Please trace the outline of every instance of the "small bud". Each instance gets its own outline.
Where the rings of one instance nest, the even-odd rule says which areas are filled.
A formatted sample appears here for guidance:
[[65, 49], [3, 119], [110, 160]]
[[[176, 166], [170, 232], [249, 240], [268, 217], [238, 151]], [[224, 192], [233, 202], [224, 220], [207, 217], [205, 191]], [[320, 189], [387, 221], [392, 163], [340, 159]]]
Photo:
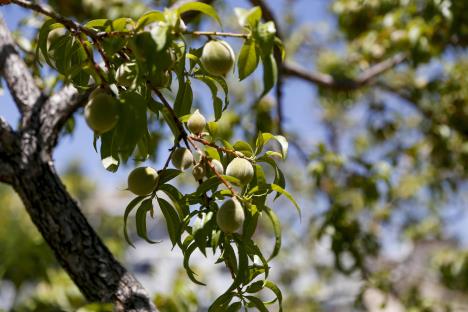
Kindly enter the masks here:
[[238, 230], [242, 226], [245, 219], [245, 214], [242, 206], [236, 198], [232, 198], [223, 203], [223, 204], [219, 209], [216, 217], [216, 221], [219, 227], [223, 232], [228, 233], [232, 233]]
[[191, 166], [193, 162], [193, 156], [191, 152], [188, 149], [184, 148], [177, 148], [172, 155], [171, 160], [173, 165], [178, 169], [183, 171]]
[[203, 130], [206, 125], [206, 120], [204, 116], [200, 113], [198, 109], [191, 115], [187, 122], [187, 126], [190, 131], [195, 134], [200, 134]]
[[226, 175], [234, 177], [240, 180], [241, 184], [244, 185], [248, 184], [252, 179], [254, 174], [254, 170], [252, 164], [247, 160], [243, 158], [234, 158], [228, 165], [226, 169]]
[[195, 165], [192, 170], [192, 174], [197, 181], [202, 180], [205, 175], [205, 171], [204, 166], [200, 163], [196, 165]]
[[212, 166], [214, 167], [216, 172], [221, 175], [224, 173], [224, 168], [221, 162], [215, 159], [212, 159], [211, 162]]
[[128, 177], [128, 190], [136, 195], [141, 196], [147, 195], [153, 192], [156, 186], [159, 177], [157, 171], [150, 167], [138, 167], [131, 172]]

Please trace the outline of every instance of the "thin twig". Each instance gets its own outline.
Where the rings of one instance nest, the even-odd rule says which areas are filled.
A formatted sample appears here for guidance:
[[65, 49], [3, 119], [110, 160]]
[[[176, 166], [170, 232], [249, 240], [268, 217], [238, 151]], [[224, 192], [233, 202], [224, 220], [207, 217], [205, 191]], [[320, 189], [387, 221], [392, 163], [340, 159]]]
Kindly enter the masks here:
[[[232, 188], [231, 184], [221, 175], [216, 171], [216, 169], [213, 164], [212, 164], [210, 159], [206, 158], [206, 156], [203, 156], [211, 170], [218, 178], [229, 190], [233, 195], [237, 197], [238, 196], [236, 191]], [[195, 136], [188, 136], [188, 141], [191, 143], [195, 150], [199, 151], [199, 150], [198, 146], [194, 143], [194, 138], [199, 138]]]
[[342, 80], [335, 80], [334, 77], [328, 74], [307, 72], [308, 71], [296, 65], [285, 63], [283, 66], [284, 74], [288, 76], [302, 79], [316, 85], [333, 89], [345, 91], [349, 91], [356, 90], [369, 84], [380, 75], [389, 70], [402, 63], [406, 60], [406, 55], [403, 53], [398, 53], [392, 57], [381, 62], [377, 63], [361, 73], [356, 79]]
[[243, 38], [247, 39], [250, 38], [250, 34], [240, 33], [227, 32], [207, 31], [186, 31], [182, 33], [184, 34], [196, 36], [206, 36], [211, 37], [209, 36], [228, 37], [232, 37]]
[[104, 76], [99, 65], [94, 61], [94, 58], [92, 52], [90, 51], [81, 37], [81, 34], [77, 33], [79, 34], [75, 34], [75, 36], [79, 41], [85, 51], [86, 54], [90, 63], [92, 64], [93, 68], [101, 80], [101, 84], [103, 84], [108, 81], [107, 80]]
[[179, 131], [179, 136], [178, 140], [182, 139], [189, 150], [190, 150], [190, 146], [188, 141], [187, 138], [187, 133], [184, 128], [182, 123], [177, 116], [175, 112], [163, 95], [158, 89], [153, 87], [149, 84], [148, 83], [153, 91], [154, 92], [162, 102], [163, 104], [168, 110]]
[[108, 72], [110, 72], [111, 67], [110, 62], [105, 53], [100, 41], [94, 38], [92, 38], [95, 45], [97, 49], [103, 60]]

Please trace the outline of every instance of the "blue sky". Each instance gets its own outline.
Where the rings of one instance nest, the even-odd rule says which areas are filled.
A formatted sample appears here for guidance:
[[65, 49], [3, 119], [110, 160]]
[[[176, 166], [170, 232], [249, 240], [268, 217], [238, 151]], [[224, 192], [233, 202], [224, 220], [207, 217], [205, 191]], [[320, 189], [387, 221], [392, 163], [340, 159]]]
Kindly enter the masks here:
[[[62, 139], [54, 154], [57, 168], [61, 172], [71, 160], [79, 159], [83, 165], [85, 172], [102, 185], [118, 189], [125, 181], [129, 169], [123, 167], [115, 174], [107, 172], [102, 166], [99, 156], [92, 147], [93, 136], [80, 114], [77, 119], [77, 126], [73, 135]], [[304, 82], [296, 80], [288, 80], [285, 86], [284, 95], [285, 129], [302, 133], [310, 133], [309, 141], [317, 141], [320, 137], [320, 133], [314, 125], [318, 123], [319, 111], [314, 87]], [[306, 1], [302, 0], [295, 3], [295, 11], [299, 21], [306, 21], [315, 24], [325, 23], [333, 25], [335, 19], [328, 13], [328, 0]], [[7, 119], [11, 124], [16, 124], [20, 116], [6, 88], [1, 96], [0, 115]], [[16, 29], [19, 20], [27, 14], [26, 10], [14, 5], [3, 6], [0, 10], [8, 25], [11, 30]], [[268, 1], [278, 16], [283, 12], [287, 1]], [[229, 1], [233, 6], [250, 7], [249, 3], [245, 1]], [[309, 67], [314, 64], [304, 64]], [[204, 97], [202, 90], [200, 96]]]

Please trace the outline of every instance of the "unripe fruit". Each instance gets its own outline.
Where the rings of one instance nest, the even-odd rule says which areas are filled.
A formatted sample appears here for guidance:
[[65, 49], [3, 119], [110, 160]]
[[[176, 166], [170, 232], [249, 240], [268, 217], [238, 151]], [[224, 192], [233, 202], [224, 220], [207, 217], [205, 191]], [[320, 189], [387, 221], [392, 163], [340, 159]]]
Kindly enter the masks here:
[[89, 99], [93, 99], [94, 98], [99, 94], [105, 94], [109, 95], [108, 91], [106, 89], [99, 87], [95, 89], [90, 93], [89, 98]]
[[219, 209], [216, 217], [216, 221], [219, 227], [223, 232], [228, 233], [232, 233], [238, 230], [242, 225], [245, 219], [244, 211], [242, 206], [236, 198], [234, 198], [226, 201]]
[[202, 180], [205, 175], [205, 169], [203, 165], [199, 163], [200, 164], [195, 165], [192, 170], [192, 174], [197, 181]]
[[221, 162], [215, 159], [212, 159], [211, 162], [212, 166], [214, 167], [216, 172], [221, 175], [224, 173], [224, 168]]
[[230, 71], [234, 64], [235, 60], [235, 56], [234, 52], [228, 43], [224, 41], [220, 40], [211, 40], [205, 44], [200, 60], [205, 70], [209, 73], [213, 75], [225, 75]]
[[206, 120], [204, 116], [200, 113], [198, 109], [191, 115], [187, 122], [187, 126], [190, 131], [195, 134], [200, 134], [203, 130], [206, 125]]
[[240, 180], [241, 184], [245, 185], [249, 183], [252, 179], [254, 174], [254, 170], [252, 164], [247, 160], [243, 158], [234, 158], [228, 165], [226, 169], [226, 175], [234, 177]]
[[101, 134], [106, 132], [110, 130], [115, 126], [117, 122], [119, 117], [118, 110], [118, 103], [116, 99], [110, 95], [104, 92], [96, 91], [96, 94], [91, 97], [85, 107], [85, 118], [88, 125], [93, 130], [97, 133]]
[[116, 72], [116, 79], [117, 83], [121, 85], [126, 87], [130, 87], [135, 80], [136, 78], [137, 72], [136, 63], [125, 63], [121, 65], [120, 65]]
[[128, 177], [128, 190], [129, 190], [136, 195], [141, 196], [147, 195], [153, 192], [156, 186], [158, 179], [158, 174], [156, 170], [150, 167], [138, 167], [131, 172]]
[[183, 171], [191, 166], [193, 162], [193, 156], [191, 152], [188, 149], [184, 148], [177, 148], [172, 155], [171, 160], [173, 165], [178, 169]]

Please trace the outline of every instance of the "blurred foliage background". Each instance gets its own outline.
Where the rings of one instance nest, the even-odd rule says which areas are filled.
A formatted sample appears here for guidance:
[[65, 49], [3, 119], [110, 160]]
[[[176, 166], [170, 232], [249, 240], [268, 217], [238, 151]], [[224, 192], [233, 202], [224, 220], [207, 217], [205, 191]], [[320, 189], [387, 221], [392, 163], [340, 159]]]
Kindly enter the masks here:
[[[218, 123], [218, 130], [226, 140], [235, 137], [253, 140], [258, 130], [276, 133], [279, 129], [277, 107], [280, 102], [286, 114], [282, 126], [291, 143], [291, 158], [283, 167], [296, 196], [301, 202], [304, 214], [301, 224], [290, 209], [284, 209], [282, 200], [274, 204], [284, 226], [283, 251], [274, 264], [274, 277], [285, 289], [284, 311], [468, 311], [468, 260], [466, 223], [468, 158], [468, 19], [468, 2], [461, 0], [349, 0], [317, 1], [327, 14], [328, 26], [303, 16], [314, 4], [308, 1], [279, 0], [264, 2], [271, 6], [278, 20], [287, 53], [286, 64], [301, 66], [308, 73], [320, 72], [333, 78], [335, 87], [317, 85], [288, 76], [284, 89], [286, 95], [281, 101], [273, 94], [258, 101], [255, 97], [261, 87], [257, 76], [242, 84], [232, 81], [231, 108]], [[2, 185], [0, 192], [0, 301], [11, 303], [3, 307], [12, 311], [111, 311], [109, 306], [87, 305], [69, 279], [59, 267], [12, 191]], [[121, 193], [103, 196], [91, 176], [83, 175], [80, 163], [71, 163], [62, 175], [68, 189], [81, 204], [93, 225], [115, 254], [141, 275], [148, 275], [157, 260], [137, 262], [123, 240], [121, 211], [108, 209], [125, 205]], [[170, 5], [171, 1], [74, 0], [66, 1], [48, 1], [58, 13], [84, 21], [105, 16], [113, 18], [130, 14], [138, 16], [150, 8]], [[161, 311], [204, 311], [207, 299], [181, 274], [176, 272], [168, 283], [170, 291], [157, 293], [154, 299]], [[355, 80], [373, 65], [397, 54], [406, 55], [403, 63], [356, 90], [337, 87]], [[27, 59], [38, 75], [40, 71], [29, 52], [34, 51], [34, 41], [25, 34], [37, 28], [39, 16], [26, 16], [15, 33]], [[225, 29], [239, 29], [230, 15], [234, 6], [250, 6], [248, 1], [215, 1], [214, 5], [225, 14]], [[255, 233], [259, 242], [271, 246], [270, 229], [265, 222]], [[154, 129], [155, 148], [165, 149], [159, 143], [165, 135], [160, 129]], [[55, 88], [54, 80], [50, 78], [44, 88]], [[210, 25], [200, 20], [200, 27], [210, 29]], [[144, 280], [147, 285], [154, 283], [150, 277]], [[152, 226], [157, 232], [162, 222]], [[314, 113], [304, 117], [304, 111]], [[180, 181], [181, 187], [190, 182]]]

